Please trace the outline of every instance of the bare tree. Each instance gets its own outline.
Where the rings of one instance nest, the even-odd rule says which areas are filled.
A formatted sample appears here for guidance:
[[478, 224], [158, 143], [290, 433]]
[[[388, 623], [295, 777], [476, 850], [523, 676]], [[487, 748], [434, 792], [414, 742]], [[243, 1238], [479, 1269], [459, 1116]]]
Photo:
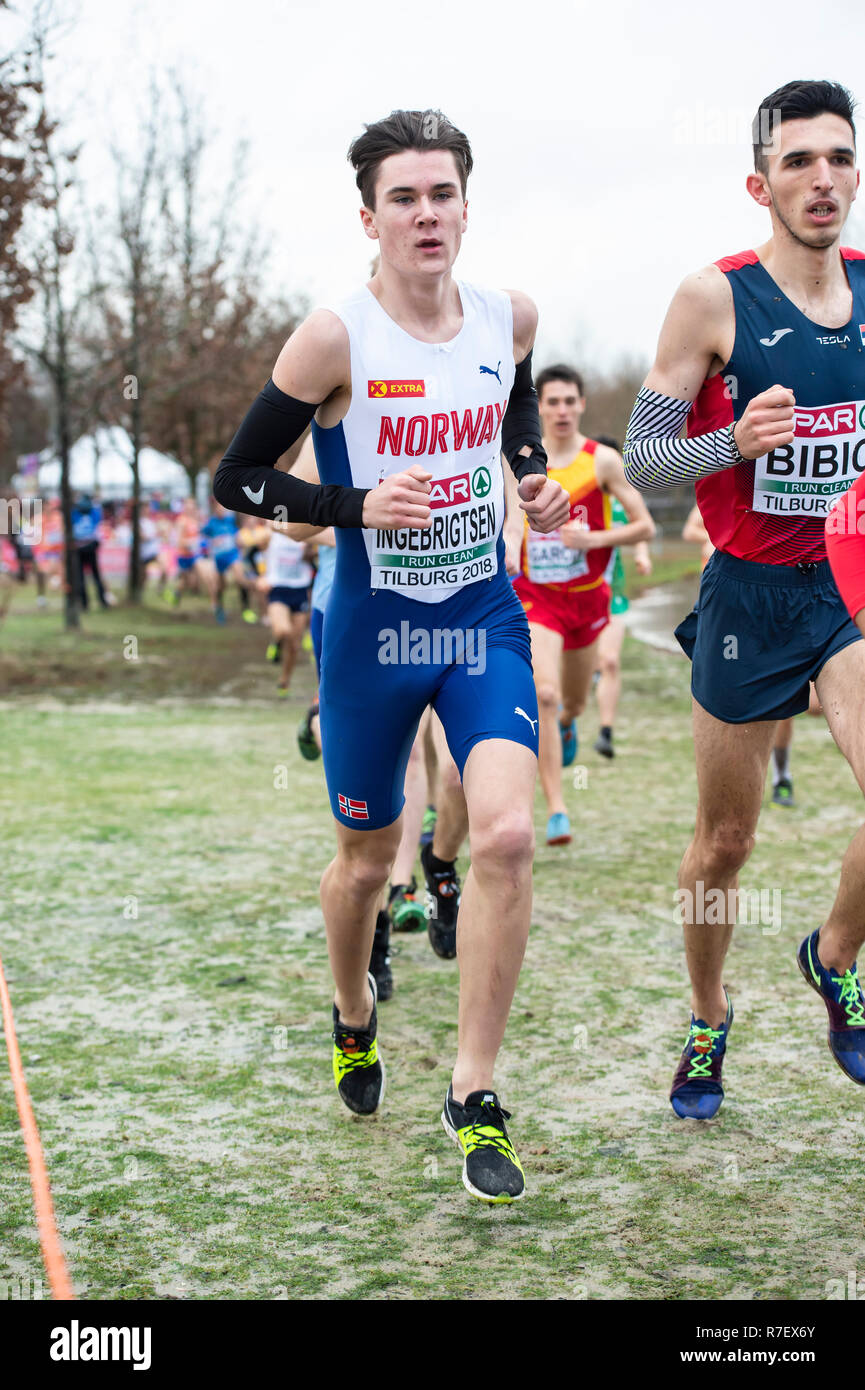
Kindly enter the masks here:
[[116, 286], [119, 303], [115, 310], [106, 295], [102, 303], [108, 358], [115, 366], [107, 418], [127, 424], [131, 442], [132, 500], [130, 563], [128, 577], [128, 598], [133, 604], [141, 601], [143, 578], [140, 556], [140, 512], [141, 490], [139, 455], [148, 434], [145, 422], [144, 401], [150, 402], [149, 385], [158, 375], [160, 351], [164, 328], [160, 312], [161, 299], [155, 267], [158, 254], [160, 211], [157, 200], [160, 93], [151, 81], [149, 114], [141, 126], [142, 153], [137, 163], [116, 146], [111, 146], [116, 175], [116, 213], [111, 237], [121, 262]]
[[209, 141], [201, 120], [193, 114], [192, 101], [175, 74], [173, 83], [178, 112], [178, 147], [174, 159], [167, 163], [162, 201], [167, 238], [162, 280], [167, 341], [174, 357], [160, 380], [158, 408], [153, 410], [154, 442], [182, 462], [194, 488], [200, 471], [215, 467], [252, 397], [265, 382], [281, 345], [299, 321], [300, 305], [267, 294], [262, 282], [267, 249], [252, 218], [245, 217], [246, 235], [242, 241], [236, 223], [236, 209], [240, 204], [247, 150], [243, 142], [236, 147], [232, 173], [216, 213], [211, 215], [202, 193], [202, 172]]
[[49, 47], [68, 27], [53, 14], [50, 4], [39, 4], [34, 11], [28, 53], [33, 80], [40, 97], [40, 112], [33, 136], [43, 171], [44, 192], [40, 200], [41, 214], [28, 240], [28, 254], [39, 303], [39, 344], [24, 339], [24, 346], [40, 366], [52, 388], [56, 444], [61, 466], [61, 496], [64, 524], [65, 562], [65, 600], [64, 619], [67, 629], [80, 626], [78, 564], [72, 529], [72, 501], [69, 466], [77, 392], [85, 373], [74, 345], [82, 313], [89, 303], [90, 291], [82, 288], [73, 259], [77, 213], [71, 203], [77, 188], [75, 165], [81, 148], [62, 148], [58, 135], [59, 122], [49, 118], [45, 93]]
[[[29, 71], [30, 55], [26, 47], [20, 52], [0, 59], [0, 208], [0, 454], [4, 453], [9, 442], [11, 429], [10, 408], [24, 371], [24, 361], [14, 351], [13, 335], [22, 306], [31, 300], [35, 291], [32, 269], [21, 256], [21, 232], [27, 208], [38, 199], [42, 190], [42, 171], [40, 161], [40, 127], [32, 112], [32, 95], [38, 95], [40, 87]], [[4, 0], [0, 0], [0, 8], [7, 8]]]
[[642, 385], [648, 370], [648, 363], [643, 359], [631, 356], [622, 356], [607, 370], [588, 369], [584, 372], [587, 404], [583, 428], [591, 436], [603, 433], [616, 439], [620, 447], [624, 439], [627, 425], [638, 392]]

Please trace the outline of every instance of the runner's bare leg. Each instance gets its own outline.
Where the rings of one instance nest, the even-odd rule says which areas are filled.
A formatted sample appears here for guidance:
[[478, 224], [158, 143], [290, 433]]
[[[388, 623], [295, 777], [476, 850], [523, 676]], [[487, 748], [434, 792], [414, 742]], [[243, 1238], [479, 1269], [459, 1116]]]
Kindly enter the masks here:
[[469, 816], [472, 862], [462, 893], [457, 943], [460, 977], [458, 1053], [453, 1075], [453, 1096], [462, 1103], [468, 1094], [479, 1089], [492, 1089], [495, 1060], [502, 1041], [527, 942], [532, 905], [532, 865], [534, 850], [533, 809], [537, 762], [530, 749], [507, 740], [489, 739], [475, 745], [467, 759], [463, 779]]
[[541, 783], [549, 815], [566, 812], [562, 789], [562, 745], [559, 730], [559, 708], [562, 700], [561, 683], [562, 635], [552, 629], [530, 622], [529, 626], [532, 648], [532, 663], [538, 703], [539, 769]]
[[[705, 900], [713, 889], [722, 889], [726, 905], [728, 889], [738, 886], [738, 873], [751, 853], [764, 792], [765, 780], [776, 720], [730, 725], [716, 719], [693, 699], [693, 730], [698, 786], [698, 800], [695, 833], [679, 867], [679, 888], [690, 892], [692, 905]], [[719, 1028], [726, 1018], [727, 1003], [722, 984], [722, 969], [735, 923], [726, 921], [727, 911], [719, 923], [684, 922], [686, 958], [692, 983], [692, 1013], [713, 1028]]]
[[[826, 663], [816, 681], [817, 692], [836, 744], [850, 765], [861, 790], [865, 793], [865, 642], [859, 641], [846, 646]], [[820, 932], [818, 951], [822, 964], [843, 973], [851, 967], [865, 939], [865, 825], [854, 835], [842, 862], [839, 888], [832, 908]]]
[[336, 821], [337, 853], [321, 877], [321, 900], [326, 930], [328, 950], [335, 987], [334, 999], [343, 1022], [358, 1028], [365, 1027], [371, 1015], [372, 999], [367, 977], [380, 895], [387, 882], [401, 836], [402, 816], [389, 826], [377, 830], [361, 831], [351, 829]]

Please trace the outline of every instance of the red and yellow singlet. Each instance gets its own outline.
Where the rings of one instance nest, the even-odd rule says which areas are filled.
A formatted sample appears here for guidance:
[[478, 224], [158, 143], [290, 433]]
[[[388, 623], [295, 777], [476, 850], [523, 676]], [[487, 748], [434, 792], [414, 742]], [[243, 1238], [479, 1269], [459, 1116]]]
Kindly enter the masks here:
[[[608, 621], [610, 594], [608, 579], [612, 547], [605, 546], [587, 551], [571, 549], [564, 544], [559, 530], [544, 534], [531, 530], [526, 519], [521, 548], [521, 572], [514, 583], [514, 590], [522, 602], [530, 623], [536, 623], [562, 633], [566, 650], [590, 645]], [[611, 524], [612, 499], [599, 486], [595, 470], [596, 441], [587, 439], [582, 449], [570, 464], [562, 468], [549, 468], [548, 476], [562, 485], [570, 495], [570, 520], [582, 523], [588, 531], [607, 530]]]

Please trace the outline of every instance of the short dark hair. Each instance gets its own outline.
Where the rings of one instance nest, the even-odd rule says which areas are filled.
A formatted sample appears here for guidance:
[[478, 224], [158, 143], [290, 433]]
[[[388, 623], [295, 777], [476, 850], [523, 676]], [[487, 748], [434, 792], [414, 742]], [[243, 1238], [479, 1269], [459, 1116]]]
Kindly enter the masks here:
[[765, 148], [771, 143], [776, 127], [785, 121], [796, 119], [811, 119], [826, 113], [838, 115], [850, 124], [855, 148], [854, 103], [851, 93], [839, 83], [827, 80], [799, 81], [788, 82], [761, 101], [752, 125], [752, 136], [755, 171], [765, 174], [768, 168]]
[[387, 117], [374, 123], [365, 125], [365, 132], [353, 141], [348, 152], [348, 158], [356, 172], [356, 182], [365, 206], [374, 210], [375, 184], [380, 165], [388, 156], [407, 150], [448, 150], [454, 155], [464, 200], [466, 195], [467, 180], [473, 165], [473, 157], [467, 136], [455, 127], [441, 111], [429, 109], [421, 111], [395, 110]]
[[576, 386], [578, 393], [581, 397], [585, 395], [584, 383], [581, 374], [575, 368], [562, 364], [555, 364], [543, 369], [535, 378], [535, 387], [539, 400], [542, 395], [544, 387], [552, 381], [562, 381]]

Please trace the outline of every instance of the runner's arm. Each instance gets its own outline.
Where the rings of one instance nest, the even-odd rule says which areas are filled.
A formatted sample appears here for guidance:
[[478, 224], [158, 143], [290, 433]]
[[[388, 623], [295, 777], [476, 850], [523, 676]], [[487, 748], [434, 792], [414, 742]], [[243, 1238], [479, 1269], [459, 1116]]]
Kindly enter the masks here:
[[537, 308], [529, 297], [517, 291], [509, 291], [513, 312], [513, 350], [516, 367], [514, 383], [502, 423], [502, 450], [519, 484], [520, 507], [526, 513], [531, 528], [546, 534], [566, 523], [569, 513], [569, 496], [560, 485], [547, 477], [547, 455], [543, 448], [537, 397], [531, 374], [531, 358], [537, 324]]
[[688, 516], [684, 525], [682, 535], [683, 541], [702, 545], [708, 540], [709, 536], [702, 518], [699, 506], [695, 503]]
[[688, 414], [714, 360], [727, 358], [722, 341], [732, 312], [731, 292], [725, 276], [714, 266], [687, 277], [674, 296], [661, 331], [655, 363], [637, 397], [628, 426], [623, 452], [626, 481], [642, 489], [695, 480], [743, 462], [731, 425], [693, 438], [679, 438]]
[[827, 555], [838, 590], [851, 617], [865, 636], [865, 537], [859, 530], [860, 508], [865, 510], [865, 474], [861, 474], [852, 488], [837, 501], [827, 516], [825, 527], [825, 539]]
[[520, 500], [517, 481], [503, 456], [504, 465], [503, 470], [506, 512], [503, 530], [505, 549], [506, 570], [510, 576], [519, 573], [522, 540], [524, 525], [524, 516], [519, 507]]
[[655, 524], [641, 495], [626, 479], [623, 461], [612, 447], [600, 445], [595, 455], [595, 472], [602, 489], [618, 499], [628, 518], [628, 524], [616, 525], [601, 531], [588, 533], [599, 537], [597, 546], [630, 546], [652, 539], [656, 532]]
[[321, 547], [321, 546], [333, 548], [336, 546], [336, 541], [335, 530], [331, 527], [318, 532], [311, 543], [316, 547]]
[[537, 405], [537, 395], [532, 380], [531, 359], [538, 319], [537, 308], [529, 296], [517, 291], [508, 291], [511, 300], [513, 313], [513, 353], [516, 366], [514, 382], [502, 423], [502, 451], [519, 483], [528, 474], [547, 474], [547, 457], [542, 445], [541, 428]]
[[315, 486], [276, 468], [277, 460], [293, 445], [310, 423], [319, 405], [351, 382], [347, 332], [338, 318], [326, 310], [317, 310], [295, 331], [281, 350], [272, 375], [248, 411], [218, 467], [213, 484], [214, 495], [226, 507], [272, 519], [360, 527], [366, 490], [333, 486]]
[[[300, 452], [290, 472], [290, 476], [298, 478], [307, 483], [319, 485], [320, 481], [312, 437], [310, 435], [304, 442]], [[302, 522], [273, 522], [273, 528], [292, 539], [304, 542], [321, 533], [324, 528], [315, 526]]]
[[634, 549], [634, 563], [638, 573], [642, 575], [648, 575], [652, 573], [653, 568], [650, 549], [646, 542], [638, 542]]
[[384, 479], [374, 490], [310, 483], [275, 468], [276, 462], [301, 435], [321, 404], [351, 388], [349, 337], [342, 321], [328, 310], [317, 310], [298, 328], [281, 350], [271, 377], [248, 412], [220, 464], [214, 479], [214, 494], [226, 507], [273, 520], [304, 522], [313, 526], [423, 528], [431, 524], [429, 475], [418, 465]]

